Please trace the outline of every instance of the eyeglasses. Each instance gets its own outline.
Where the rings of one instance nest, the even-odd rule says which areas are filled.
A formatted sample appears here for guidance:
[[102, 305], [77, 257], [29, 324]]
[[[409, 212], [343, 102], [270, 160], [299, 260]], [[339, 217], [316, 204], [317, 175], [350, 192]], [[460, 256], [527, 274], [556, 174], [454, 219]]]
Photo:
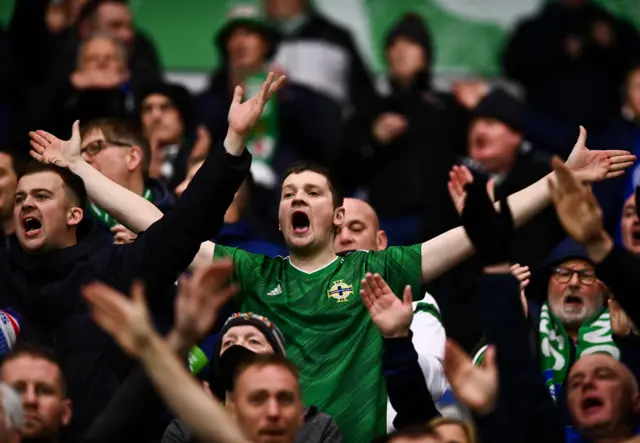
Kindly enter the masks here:
[[590, 285], [594, 283], [597, 279], [596, 275], [595, 270], [591, 269], [584, 269], [574, 270], [562, 267], [558, 267], [553, 270], [552, 274], [555, 279], [560, 283], [566, 283], [570, 282], [574, 274], [577, 274], [580, 282], [585, 285]]
[[91, 157], [96, 155], [103, 150], [109, 147], [120, 147], [125, 148], [134, 146], [130, 143], [116, 141], [112, 140], [97, 140], [88, 144], [88, 145], [81, 149], [81, 154], [85, 154]]

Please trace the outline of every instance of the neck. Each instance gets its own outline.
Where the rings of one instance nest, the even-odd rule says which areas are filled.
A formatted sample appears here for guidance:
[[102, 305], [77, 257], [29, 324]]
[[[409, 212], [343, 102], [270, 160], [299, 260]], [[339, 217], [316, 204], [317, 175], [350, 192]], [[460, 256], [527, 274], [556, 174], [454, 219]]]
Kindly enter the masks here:
[[578, 330], [576, 329], [566, 329], [565, 327], [565, 329], [567, 336], [574, 344], [577, 343], [578, 337]]
[[143, 177], [140, 175], [134, 175], [129, 178], [129, 183], [125, 187], [131, 191], [137, 194], [142, 196], [144, 193], [145, 186]]
[[293, 265], [306, 272], [312, 272], [322, 268], [332, 262], [337, 256], [335, 253], [333, 247], [329, 248], [325, 248], [317, 254], [301, 255], [290, 250], [290, 260]]

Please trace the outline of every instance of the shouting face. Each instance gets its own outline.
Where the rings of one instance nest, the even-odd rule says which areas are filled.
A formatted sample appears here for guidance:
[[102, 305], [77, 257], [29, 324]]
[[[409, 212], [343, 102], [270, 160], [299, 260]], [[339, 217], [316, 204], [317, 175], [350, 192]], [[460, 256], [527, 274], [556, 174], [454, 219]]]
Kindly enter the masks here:
[[[567, 383], [569, 409], [578, 431], [590, 440], [603, 439], [614, 437], [629, 437], [633, 435], [634, 417], [640, 409], [640, 402], [638, 394], [638, 386], [629, 370], [622, 364], [607, 354], [593, 354], [581, 358], [574, 364], [570, 371]], [[623, 435], [626, 431], [630, 435]]]
[[621, 220], [621, 238], [623, 246], [630, 252], [635, 255], [640, 255], [640, 220], [638, 217], [635, 199], [635, 195], [632, 194], [624, 203]]
[[31, 253], [43, 253], [73, 245], [76, 240], [74, 228], [82, 221], [83, 211], [79, 208], [67, 189], [61, 176], [51, 171], [44, 171], [22, 176], [19, 181], [15, 192], [13, 219], [17, 237], [24, 250]]
[[316, 253], [326, 248], [333, 248], [334, 233], [335, 227], [342, 224], [344, 213], [344, 208], [334, 208], [333, 196], [327, 178], [322, 174], [308, 170], [298, 173], [291, 173], [283, 182], [281, 192], [281, 199], [279, 209], [279, 224], [284, 236], [285, 241], [292, 254], [307, 255]]

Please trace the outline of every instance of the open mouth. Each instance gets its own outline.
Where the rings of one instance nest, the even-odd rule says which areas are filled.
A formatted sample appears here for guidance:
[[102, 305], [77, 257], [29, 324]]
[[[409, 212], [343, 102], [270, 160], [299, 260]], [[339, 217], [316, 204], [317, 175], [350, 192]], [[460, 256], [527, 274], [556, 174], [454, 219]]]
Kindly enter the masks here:
[[310, 221], [308, 216], [305, 212], [297, 211], [292, 214], [291, 224], [292, 222], [293, 231], [295, 234], [302, 235], [308, 233], [310, 226]]
[[572, 295], [568, 295], [565, 299], [565, 304], [572, 306], [579, 306], [583, 304], [582, 298], [577, 296]]
[[260, 431], [260, 434], [264, 436], [273, 437], [281, 437], [285, 435], [285, 430], [281, 428], [268, 428]]
[[584, 412], [588, 414], [591, 413], [595, 412], [598, 410], [603, 407], [603, 401], [597, 398], [593, 397], [589, 397], [589, 398], [584, 399], [582, 403], [582, 408]]
[[635, 245], [636, 245], [640, 244], [640, 228], [636, 228], [632, 230], [632, 240], [634, 244]]
[[38, 234], [42, 228], [42, 224], [37, 218], [31, 217], [25, 217], [22, 221], [26, 236], [33, 236]]

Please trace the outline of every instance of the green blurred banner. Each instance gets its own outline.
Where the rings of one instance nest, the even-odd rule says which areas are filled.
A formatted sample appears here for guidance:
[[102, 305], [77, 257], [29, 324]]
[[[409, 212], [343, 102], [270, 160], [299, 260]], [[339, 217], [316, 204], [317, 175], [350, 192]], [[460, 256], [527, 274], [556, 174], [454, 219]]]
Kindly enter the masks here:
[[[486, 75], [495, 75], [499, 73], [499, 56], [506, 36], [518, 20], [536, 11], [546, 0], [315, 0], [317, 7], [330, 18], [351, 30], [365, 58], [378, 73], [385, 69], [380, 48], [387, 30], [404, 12], [416, 12], [424, 17], [435, 37], [437, 71], [447, 73], [474, 73]], [[217, 63], [217, 57], [212, 38], [224, 22], [229, 7], [234, 4], [255, 3], [261, 0], [130, 0], [138, 26], [151, 35], [156, 43], [166, 69], [176, 71], [208, 71]], [[631, 20], [640, 28], [640, 0], [596, 0], [600, 4], [618, 14]], [[6, 23], [11, 15], [12, 0], [0, 0], [0, 22]]]

